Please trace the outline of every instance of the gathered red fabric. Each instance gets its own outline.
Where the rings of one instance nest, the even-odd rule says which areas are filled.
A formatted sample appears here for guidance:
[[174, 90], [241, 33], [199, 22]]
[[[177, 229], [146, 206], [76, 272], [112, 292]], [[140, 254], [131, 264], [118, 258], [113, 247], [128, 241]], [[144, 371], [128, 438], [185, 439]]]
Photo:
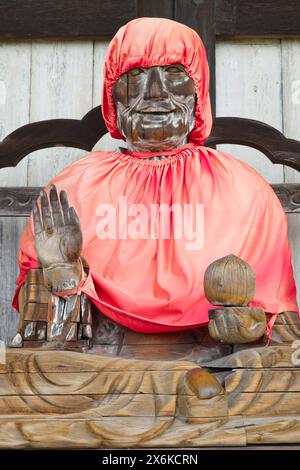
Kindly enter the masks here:
[[183, 65], [187, 73], [193, 80], [196, 92], [195, 125], [189, 136], [189, 141], [202, 145], [210, 133], [212, 124], [211, 104], [209, 94], [209, 69], [204, 46], [198, 34], [192, 29], [180, 23], [168, 19], [156, 18], [138, 18], [121, 27], [110, 43], [108, 49], [104, 69], [104, 82], [102, 98], [102, 113], [108, 130], [113, 137], [125, 140], [119, 131], [117, 124], [117, 118], [112, 91], [112, 87], [122, 74], [133, 68], [139, 67], [162, 66], [174, 63], [179, 63]]
[[[188, 138], [188, 144], [164, 154], [166, 158], [159, 160], [146, 159], [157, 154], [125, 151], [96, 151], [70, 165], [50, 182], [67, 192], [71, 205], [76, 209], [83, 231], [83, 256], [89, 264], [89, 275], [80, 288], [106, 316], [131, 329], [145, 333], [152, 333], [193, 328], [207, 324], [209, 308], [214, 308], [205, 298], [203, 284], [204, 273], [210, 262], [232, 253], [240, 257], [251, 265], [256, 275], [256, 289], [254, 301], [249, 306], [259, 306], [273, 315], [283, 311], [298, 311], [290, 248], [287, 233], [287, 220], [280, 203], [269, 184], [253, 169], [243, 162], [225, 153], [204, 147], [203, 144], [210, 132], [212, 120], [208, 90], [209, 79], [207, 62], [203, 45], [198, 35], [189, 28], [170, 20], [154, 18], [138, 18], [121, 28], [110, 44], [105, 63], [102, 112], [108, 129], [114, 137], [120, 138], [112, 94], [112, 86], [121, 74], [133, 67], [144, 67], [174, 63], [181, 63], [194, 82], [197, 97], [195, 126]], [[18, 309], [18, 290], [24, 281], [29, 269], [38, 267], [37, 255], [34, 245], [32, 216], [20, 241], [19, 264], [21, 269], [13, 305]], [[178, 236], [178, 228], [183, 227], [183, 223], [175, 223], [175, 211], [168, 211], [164, 219], [151, 219], [153, 207], [159, 209], [174, 206], [183, 215], [187, 207], [187, 222], [192, 222], [188, 232]], [[169, 233], [162, 233], [160, 224], [169, 223]]]

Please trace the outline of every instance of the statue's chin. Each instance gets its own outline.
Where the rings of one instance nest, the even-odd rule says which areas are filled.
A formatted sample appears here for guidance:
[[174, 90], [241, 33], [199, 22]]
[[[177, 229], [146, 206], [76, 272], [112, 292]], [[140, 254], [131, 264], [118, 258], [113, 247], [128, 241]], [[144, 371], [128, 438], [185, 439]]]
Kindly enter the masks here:
[[178, 129], [164, 127], [160, 129], [156, 128], [150, 129], [141, 128], [143, 129], [134, 129], [131, 135], [127, 137], [128, 146], [131, 150], [140, 151], [150, 152], [165, 151], [174, 149], [183, 145], [187, 142], [187, 137], [188, 131], [186, 128], [182, 128], [180, 133]]
[[180, 140], [177, 135], [174, 140], [174, 136], [157, 141], [143, 138], [132, 141], [128, 138], [128, 148], [131, 150], [141, 152], [160, 152], [171, 150], [179, 147], [185, 144], [187, 140], [186, 139], [185, 134]]
[[189, 130], [188, 117], [179, 112], [172, 113], [152, 114], [141, 114], [137, 113], [127, 117], [123, 122], [122, 129], [128, 143], [128, 149], [135, 151], [154, 152], [171, 150], [181, 146], [186, 143]]

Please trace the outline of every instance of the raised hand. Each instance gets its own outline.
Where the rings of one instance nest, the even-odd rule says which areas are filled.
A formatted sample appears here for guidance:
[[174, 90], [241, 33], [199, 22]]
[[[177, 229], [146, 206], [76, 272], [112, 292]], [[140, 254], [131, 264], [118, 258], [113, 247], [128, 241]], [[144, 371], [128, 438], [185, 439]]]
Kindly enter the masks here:
[[[77, 289], [81, 281], [85, 279], [83, 268], [80, 258], [82, 247], [82, 233], [78, 217], [73, 207], [70, 208], [65, 190], [60, 192], [60, 199], [58, 196], [56, 187], [52, 184], [48, 197], [45, 191], [41, 191], [41, 204], [35, 203], [33, 214], [36, 251], [43, 271], [43, 289], [45, 285], [51, 292], [48, 302], [51, 302], [51, 318], [45, 319], [35, 316], [40, 309], [35, 309], [34, 316], [30, 315], [30, 322], [26, 316], [28, 304], [25, 300], [25, 289], [30, 292], [31, 284], [25, 284], [20, 291], [19, 300], [21, 307], [21, 314], [17, 333], [10, 343], [10, 347], [22, 347], [37, 341], [51, 348], [68, 348], [68, 342], [72, 342], [73, 347], [78, 347], [81, 340], [88, 343], [92, 336], [91, 318], [89, 314], [90, 305], [87, 297], [77, 298]], [[33, 296], [40, 292], [39, 288], [33, 292]], [[39, 297], [35, 301], [39, 306]]]
[[41, 191], [41, 213], [37, 201], [33, 210], [33, 214], [35, 238], [35, 245], [39, 260], [43, 269], [56, 264], [73, 264], [79, 259], [82, 248], [82, 233], [78, 217], [74, 208], [69, 206], [68, 200], [66, 192], [61, 190], [59, 199], [55, 185], [51, 185], [50, 190], [49, 199], [45, 191]]

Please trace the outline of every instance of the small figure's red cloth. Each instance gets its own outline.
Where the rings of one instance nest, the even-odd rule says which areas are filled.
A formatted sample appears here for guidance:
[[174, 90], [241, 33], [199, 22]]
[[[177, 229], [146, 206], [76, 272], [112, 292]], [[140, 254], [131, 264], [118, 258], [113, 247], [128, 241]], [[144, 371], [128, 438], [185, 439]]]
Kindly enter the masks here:
[[[192, 29], [169, 20], [152, 18], [139, 18], [129, 23], [120, 30], [110, 44], [106, 60], [103, 100], [103, 113], [108, 129], [114, 137], [120, 137], [117, 127], [116, 114], [111, 91], [113, 83], [127, 70], [133, 67], [182, 63], [194, 82], [197, 96], [195, 129], [189, 134], [189, 143], [162, 160], [146, 160], [144, 154], [96, 151], [69, 166], [53, 180], [59, 190], [65, 190], [80, 219], [83, 232], [83, 256], [89, 264], [89, 276], [80, 288], [102, 312], [115, 321], [139, 332], [152, 333], [192, 328], [208, 324], [208, 308], [213, 308], [205, 298], [203, 286], [204, 273], [209, 264], [219, 258], [232, 253], [240, 257], [251, 265], [256, 275], [256, 296], [250, 306], [258, 306], [273, 314], [285, 311], [298, 311], [287, 229], [287, 220], [280, 203], [270, 186], [256, 171], [241, 161], [222, 152], [204, 147], [203, 143], [210, 132], [212, 119], [208, 91], [208, 68], [202, 41]], [[151, 213], [151, 204], [178, 204], [182, 209], [186, 203], [195, 208], [203, 203], [204, 211], [204, 239], [202, 248], [187, 249], [187, 240], [178, 238], [170, 214], [171, 226], [170, 239], [158, 238], [126, 238], [117, 236], [113, 239], [104, 239], [99, 225], [103, 208], [115, 207], [117, 216], [124, 208], [119, 205], [121, 195], [123, 204], [141, 204]], [[25, 280], [28, 270], [38, 266], [31, 219], [20, 240], [18, 289]], [[17, 290], [13, 305], [18, 309]]]

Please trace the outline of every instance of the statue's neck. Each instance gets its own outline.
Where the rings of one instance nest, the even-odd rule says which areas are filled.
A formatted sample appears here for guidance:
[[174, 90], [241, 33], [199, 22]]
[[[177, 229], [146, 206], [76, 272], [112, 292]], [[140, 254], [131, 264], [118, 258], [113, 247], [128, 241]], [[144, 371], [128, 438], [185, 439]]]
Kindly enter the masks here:
[[[186, 137], [179, 142], [178, 141], [176, 146], [168, 148], [163, 148], [155, 150], [155, 156], [146, 158], [146, 159], [153, 160], [162, 160], [166, 158], [169, 158], [169, 156], [163, 155], [160, 156], [156, 154], [160, 151], [164, 152], [173, 150], [187, 144], [187, 137]], [[136, 152], [141, 152], [150, 153], [149, 148], [145, 148], [137, 147], [129, 141], [127, 141], [128, 149], [129, 151]], [[154, 154], [154, 150], [152, 150], [153, 152]]]

